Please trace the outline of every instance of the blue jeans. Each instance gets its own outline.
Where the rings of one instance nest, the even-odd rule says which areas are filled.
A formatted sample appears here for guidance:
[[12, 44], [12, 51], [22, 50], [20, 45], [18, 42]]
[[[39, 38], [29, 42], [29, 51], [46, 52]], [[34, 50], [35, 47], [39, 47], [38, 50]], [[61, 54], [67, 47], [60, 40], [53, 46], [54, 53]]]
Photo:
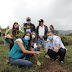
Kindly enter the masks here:
[[33, 48], [34, 51], [38, 51], [39, 49], [40, 48], [35, 48], [37, 49]]
[[39, 44], [42, 45], [41, 48], [45, 49], [45, 40], [43, 39], [38, 39], [38, 46]]
[[24, 59], [17, 59], [9, 58], [9, 64], [17, 66], [26, 67], [31, 67], [32, 66], [32, 62], [29, 61]]

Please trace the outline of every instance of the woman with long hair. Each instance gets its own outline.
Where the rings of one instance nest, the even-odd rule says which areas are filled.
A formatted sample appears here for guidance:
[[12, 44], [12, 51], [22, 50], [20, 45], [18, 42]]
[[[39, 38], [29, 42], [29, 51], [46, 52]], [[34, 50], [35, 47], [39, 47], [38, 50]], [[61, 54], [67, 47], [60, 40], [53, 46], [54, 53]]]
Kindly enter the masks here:
[[16, 21], [13, 25], [12, 31], [13, 37], [16, 37], [17, 34], [19, 34], [19, 26], [17, 26], [18, 24]]
[[[35, 54], [33, 55], [38, 54], [42, 53], [40, 51], [36, 51], [36, 53], [32, 48], [31, 43], [32, 37], [30, 32], [26, 32], [21, 40], [20, 38], [16, 40], [14, 45], [10, 52], [9, 53], [9, 64], [19, 66], [21, 66], [26, 67], [24, 66], [31, 67], [32, 66], [32, 62], [29, 61], [21, 58], [24, 58], [25, 54]], [[31, 51], [30, 52], [30, 50], [31, 50]]]
[[10, 27], [7, 31], [6, 29], [5, 35], [5, 39], [9, 44], [10, 45], [9, 49], [11, 50], [14, 44], [14, 40], [16, 35], [16, 29], [18, 33], [19, 31], [19, 30], [18, 26], [15, 25], [19, 25], [18, 24], [16, 21], [13, 25], [13, 28], [10, 29]]
[[55, 34], [56, 34], [54, 28], [53, 24], [52, 26], [51, 24], [49, 27], [52, 33]]
[[37, 37], [36, 32], [32, 32], [32, 46], [34, 50], [40, 50], [38, 48], [42, 47], [40, 46], [42, 45], [37, 45]]

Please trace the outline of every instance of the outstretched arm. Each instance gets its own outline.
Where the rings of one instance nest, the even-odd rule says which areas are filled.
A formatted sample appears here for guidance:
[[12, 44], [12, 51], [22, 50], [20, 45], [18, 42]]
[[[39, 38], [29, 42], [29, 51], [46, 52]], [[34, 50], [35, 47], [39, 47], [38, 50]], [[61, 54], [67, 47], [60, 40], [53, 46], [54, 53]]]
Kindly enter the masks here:
[[33, 51], [25, 50], [25, 49], [22, 42], [18, 41], [17, 42], [23, 53], [32, 54], [40, 54], [42, 52], [38, 51], [37, 52]]
[[[36, 55], [37, 54], [33, 54], [36, 60], [38, 61], [38, 59]], [[32, 51], [34, 51], [32, 47], [31, 50]]]

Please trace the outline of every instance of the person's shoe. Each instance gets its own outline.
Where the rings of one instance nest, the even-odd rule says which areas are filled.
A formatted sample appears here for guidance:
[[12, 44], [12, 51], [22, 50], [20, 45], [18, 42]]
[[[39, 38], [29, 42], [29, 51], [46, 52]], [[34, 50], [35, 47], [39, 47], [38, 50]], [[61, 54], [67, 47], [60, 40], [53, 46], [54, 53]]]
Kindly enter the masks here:
[[55, 61], [56, 61], [60, 58], [56, 57]]
[[56, 60], [51, 58], [50, 57], [51, 61], [55, 61]]
[[57, 57], [54, 59], [51, 58], [52, 61], [57, 61], [58, 59], [58, 57]]
[[52, 59], [50, 60], [54, 61], [56, 60]]
[[65, 61], [60, 61], [61, 64], [65, 63], [63, 62]]

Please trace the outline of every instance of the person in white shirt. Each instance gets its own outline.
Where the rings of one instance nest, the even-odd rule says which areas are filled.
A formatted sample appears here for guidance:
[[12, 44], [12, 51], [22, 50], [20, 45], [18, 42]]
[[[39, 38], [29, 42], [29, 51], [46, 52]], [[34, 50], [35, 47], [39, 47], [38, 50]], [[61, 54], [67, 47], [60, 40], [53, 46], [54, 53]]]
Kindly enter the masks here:
[[61, 63], [64, 63], [64, 59], [66, 52], [67, 49], [65, 47], [62, 42], [60, 37], [55, 35], [51, 32], [49, 32], [47, 33], [48, 39], [48, 40], [45, 47], [47, 53], [50, 57], [51, 59], [55, 61], [56, 60], [58, 55], [61, 57], [59, 58]]
[[44, 21], [45, 20], [41, 19], [39, 21], [39, 27], [38, 25], [36, 30], [38, 41], [38, 45], [42, 45], [43, 50], [44, 49], [45, 41], [47, 38], [48, 27], [45, 25], [44, 26]]

